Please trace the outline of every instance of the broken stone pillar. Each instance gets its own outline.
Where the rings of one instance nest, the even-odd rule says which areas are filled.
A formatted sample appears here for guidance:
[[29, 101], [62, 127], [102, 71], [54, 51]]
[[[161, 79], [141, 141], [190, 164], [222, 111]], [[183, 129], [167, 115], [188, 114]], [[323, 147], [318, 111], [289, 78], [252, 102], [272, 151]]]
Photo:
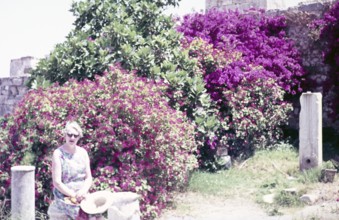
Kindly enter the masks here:
[[15, 166], [11, 168], [11, 220], [22, 220], [20, 219], [28, 220], [35, 220], [35, 180], [34, 176], [35, 172], [35, 166]]
[[308, 92], [302, 94], [300, 98], [301, 108], [299, 122], [299, 157], [300, 169], [301, 171], [313, 168], [322, 165], [322, 97], [321, 93], [314, 93]]
[[11, 77], [24, 76], [25, 76], [31, 73], [29, 72], [36, 67], [38, 61], [36, 58], [29, 56], [25, 57], [22, 57], [18, 59], [12, 59], [10, 65], [10, 75]]

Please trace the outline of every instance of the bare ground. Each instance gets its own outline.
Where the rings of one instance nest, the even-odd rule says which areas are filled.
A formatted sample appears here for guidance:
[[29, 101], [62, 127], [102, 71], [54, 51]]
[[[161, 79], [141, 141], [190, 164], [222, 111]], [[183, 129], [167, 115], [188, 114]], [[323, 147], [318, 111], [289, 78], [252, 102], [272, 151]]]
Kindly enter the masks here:
[[165, 210], [159, 220], [224, 220], [289, 220], [339, 220], [339, 203], [337, 200], [339, 196], [338, 190], [339, 182], [337, 179], [334, 183], [318, 183], [316, 188], [306, 193], [316, 195], [318, 198], [314, 204], [296, 208], [279, 208], [273, 217], [269, 215], [269, 210], [249, 199], [245, 198], [225, 198], [214, 196], [204, 196], [198, 193], [190, 192], [181, 193], [175, 196], [175, 201], [172, 207]]

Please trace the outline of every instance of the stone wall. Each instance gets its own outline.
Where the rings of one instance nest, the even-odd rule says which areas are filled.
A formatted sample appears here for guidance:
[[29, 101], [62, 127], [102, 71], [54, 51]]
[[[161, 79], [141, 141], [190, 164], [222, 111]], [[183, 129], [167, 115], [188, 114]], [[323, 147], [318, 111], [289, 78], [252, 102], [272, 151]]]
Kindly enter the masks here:
[[10, 77], [0, 78], [0, 117], [6, 115], [4, 114], [12, 113], [13, 109], [16, 105], [28, 91], [28, 88], [24, 85], [29, 78], [29, 73], [35, 66], [37, 62], [36, 58], [29, 56], [25, 56], [27, 57], [23, 57], [16, 59], [12, 59], [10, 65]]
[[[321, 18], [325, 12], [329, 10], [331, 3], [312, 3], [314, 4], [303, 5], [282, 11], [277, 10], [271, 12], [274, 14], [284, 15], [287, 19], [287, 24], [288, 28], [286, 31], [288, 37], [293, 40], [300, 53], [303, 67], [307, 75], [303, 88], [307, 91], [315, 92], [323, 94], [323, 127], [333, 127], [333, 120], [331, 117], [331, 108], [329, 108], [330, 104], [333, 99], [330, 93], [325, 92], [326, 88], [324, 88], [325, 83], [328, 79], [329, 66], [324, 63], [322, 53], [325, 43], [319, 40], [319, 32], [312, 30], [308, 25], [315, 19]], [[295, 127], [299, 124], [298, 118], [297, 114], [300, 110], [299, 100], [295, 100], [295, 119], [291, 119], [290, 124]]]
[[243, 1], [235, 0], [206, 0], [206, 10], [208, 10], [212, 8], [217, 8], [223, 10], [233, 10], [237, 9], [241, 10], [251, 8], [249, 7], [262, 8], [266, 8], [266, 0], [241, 0]]
[[28, 89], [25, 85], [25, 82], [28, 80], [29, 76], [27, 75], [25, 76], [24, 76], [0, 78], [0, 116], [4, 116], [5, 114], [10, 113], [12, 112], [15, 105], [21, 100], [23, 96], [27, 93]]
[[241, 10], [245, 10], [251, 8], [259, 8], [267, 10], [274, 10], [278, 9], [281, 10], [285, 10], [291, 7], [293, 7], [304, 4], [306, 5], [311, 3], [320, 2], [324, 2], [333, 1], [331, 0], [207, 0], [205, 1], [206, 9], [207, 10], [214, 8], [217, 8], [223, 10], [234, 10], [236, 9]]

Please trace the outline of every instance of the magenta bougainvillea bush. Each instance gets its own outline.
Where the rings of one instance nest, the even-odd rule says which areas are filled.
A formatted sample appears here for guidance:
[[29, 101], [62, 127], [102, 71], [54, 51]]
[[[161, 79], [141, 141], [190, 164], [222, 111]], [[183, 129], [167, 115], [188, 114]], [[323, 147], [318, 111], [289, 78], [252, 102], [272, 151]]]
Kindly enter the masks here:
[[252, 9], [244, 13], [236, 11], [225, 11], [211, 10], [204, 14], [196, 13], [185, 16], [177, 30], [183, 33], [184, 37], [182, 41], [183, 48], [187, 49], [191, 58], [197, 60], [198, 69], [197, 74], [202, 74], [207, 91], [214, 103], [210, 107], [216, 113], [219, 122], [218, 129], [213, 130], [215, 135], [207, 138], [205, 144], [199, 151], [201, 165], [214, 169], [218, 148], [227, 148], [229, 153], [236, 157], [240, 156], [249, 157], [256, 149], [267, 148], [271, 144], [281, 139], [282, 133], [281, 126], [286, 124], [292, 108], [284, 99], [285, 94], [293, 95], [301, 91], [300, 83], [304, 74], [298, 52], [292, 41], [287, 39], [284, 29], [286, 25], [284, 17], [280, 16], [268, 16], [264, 11]]
[[[213, 45], [213, 47], [222, 50], [233, 50], [241, 52], [242, 60], [236, 60], [228, 65], [211, 71], [219, 79], [213, 81], [218, 83], [223, 87], [225, 83], [228, 88], [235, 86], [239, 79], [243, 78], [244, 73], [251, 67], [260, 67], [262, 70], [252, 74], [258, 74], [258, 78], [263, 76], [273, 79], [288, 93], [294, 94], [300, 91], [300, 78], [303, 76], [304, 72], [300, 64], [300, 58], [298, 52], [291, 41], [286, 38], [284, 29], [286, 25], [284, 16], [268, 16], [264, 11], [252, 9], [244, 13], [237, 11], [228, 11], [210, 10], [204, 14], [197, 13], [186, 15], [177, 30], [182, 32], [189, 42], [198, 37]], [[208, 87], [212, 81], [206, 81]]]
[[1, 127], [2, 137], [0, 163], [1, 176], [0, 185], [4, 195], [8, 195], [8, 187], [11, 181], [8, 177], [10, 166], [17, 164], [29, 163], [36, 166], [36, 207], [44, 211], [51, 199], [51, 152], [63, 143], [62, 129], [68, 120], [77, 120], [84, 130], [84, 136], [79, 144], [89, 152], [94, 182], [92, 190], [98, 190], [109, 189], [115, 192], [124, 191], [132, 191], [141, 195], [141, 211], [144, 219], [151, 219], [156, 217], [170, 197], [172, 191], [184, 186], [187, 182], [189, 171], [196, 167], [197, 163], [195, 156], [196, 148], [194, 137], [194, 126], [186, 122], [186, 117], [182, 113], [172, 109], [162, 95], [166, 87], [163, 83], [137, 77], [132, 73], [127, 73], [117, 67], [111, 67], [110, 71], [94, 81], [85, 80], [81, 82], [71, 81], [62, 86], [56, 85], [46, 90], [31, 90], [20, 103], [13, 115], [2, 120]]
[[233, 63], [243, 63], [242, 53], [236, 50], [216, 48], [211, 44], [200, 38], [195, 38], [190, 42], [187, 40], [183, 40], [182, 44], [184, 48], [188, 50], [189, 56], [197, 61], [198, 70], [196, 74], [201, 74], [204, 79], [207, 90], [215, 103], [208, 107], [216, 115], [218, 122], [218, 128], [214, 130], [214, 136], [208, 137], [204, 146], [200, 148], [198, 157], [200, 162], [200, 166], [211, 170], [218, 169], [217, 158], [217, 153], [220, 148], [228, 149], [229, 154], [235, 157], [241, 156], [246, 157], [250, 156], [255, 150], [267, 148], [282, 138], [282, 133], [281, 126], [286, 124], [293, 106], [284, 100], [284, 96], [286, 92], [274, 79], [270, 79], [262, 73], [263, 69], [261, 66], [249, 65], [239, 70], [239, 75], [223, 75], [222, 71], [217, 70], [226, 68]]

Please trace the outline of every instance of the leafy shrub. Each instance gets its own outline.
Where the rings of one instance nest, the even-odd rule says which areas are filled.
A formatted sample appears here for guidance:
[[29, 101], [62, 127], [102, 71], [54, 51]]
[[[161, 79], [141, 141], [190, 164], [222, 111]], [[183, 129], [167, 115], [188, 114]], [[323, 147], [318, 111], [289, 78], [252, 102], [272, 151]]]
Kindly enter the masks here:
[[178, 0], [158, 0], [154, 1], [146, 0], [107, 0], [103, 1], [85, 0], [73, 2], [71, 10], [76, 19], [74, 23], [74, 28], [67, 37], [65, 42], [58, 44], [48, 57], [39, 62], [36, 69], [32, 72], [31, 85], [38, 76], [43, 76], [45, 79], [62, 84], [71, 79], [83, 80], [84, 79], [94, 79], [96, 75], [102, 75], [108, 68], [111, 63], [120, 62], [123, 68], [129, 70], [137, 70], [137, 75], [147, 76], [155, 78], [168, 71], [168, 64], [176, 65], [180, 64], [176, 56], [180, 55], [179, 46], [179, 35], [173, 28], [174, 23], [170, 17], [163, 15], [162, 11], [164, 7], [178, 5]]
[[[46, 90], [41, 89], [30, 91], [20, 103], [13, 115], [7, 118], [2, 125], [4, 129], [8, 131], [8, 138], [5, 139], [7, 156], [1, 158], [0, 170], [8, 173], [11, 165], [19, 164], [27, 158], [26, 152], [33, 152], [32, 164], [36, 166], [36, 196], [38, 209], [45, 210], [51, 198], [51, 152], [62, 143], [63, 136], [61, 132], [67, 120], [77, 120], [85, 132], [80, 144], [89, 152], [94, 180], [93, 190], [109, 189], [115, 192], [124, 191], [132, 191], [142, 195], [141, 204], [142, 216], [146, 219], [155, 218], [159, 212], [163, 208], [170, 197], [170, 192], [183, 186], [187, 180], [187, 173], [196, 166], [194, 134], [194, 127], [186, 122], [185, 116], [181, 113], [172, 109], [163, 97], [162, 93], [166, 88], [162, 82], [154, 82], [125, 72], [119, 68], [113, 66], [108, 73], [92, 82], [87, 80], [80, 82], [71, 81], [61, 86], [56, 85]], [[9, 185], [9, 179], [3, 179], [0, 184], [6, 189]]]
[[229, 90], [224, 92], [223, 108], [228, 110], [226, 111], [222, 111], [224, 118], [228, 121], [229, 129], [225, 131], [226, 146], [229, 148], [230, 152], [236, 155], [243, 154], [247, 157], [251, 155], [255, 150], [264, 149], [277, 143], [277, 140], [280, 140], [282, 136], [282, 130], [280, 126], [286, 123], [288, 119], [288, 115], [292, 110], [292, 104], [283, 101], [285, 91], [272, 80], [258, 79], [250, 79], [244, 78], [236, 89]]

